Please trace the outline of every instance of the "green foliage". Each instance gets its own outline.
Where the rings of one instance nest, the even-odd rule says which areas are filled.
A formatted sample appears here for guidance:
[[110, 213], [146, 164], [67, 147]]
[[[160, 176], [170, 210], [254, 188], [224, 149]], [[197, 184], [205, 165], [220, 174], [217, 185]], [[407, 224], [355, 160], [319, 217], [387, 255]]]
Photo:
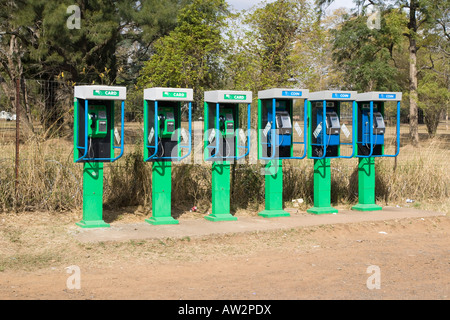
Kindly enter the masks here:
[[[58, 76], [74, 82], [85, 83], [97, 82], [110, 84], [116, 82], [122, 69], [126, 79], [143, 58], [148, 58], [149, 47], [158, 38], [166, 34], [175, 27], [177, 12], [186, 1], [170, 0], [143, 0], [138, 2], [122, 0], [81, 0], [77, 1], [65, 0], [50, 1], [36, 0], [11, 2], [6, 0], [0, 0], [1, 17], [0, 28], [0, 46], [6, 50], [13, 35], [20, 39], [20, 53], [23, 58], [23, 63], [27, 65], [24, 76], [30, 78], [41, 78], [53, 80]], [[75, 4], [81, 9], [81, 28], [73, 29], [67, 28], [67, 22], [73, 13], [67, 11], [68, 7]], [[127, 58], [134, 58], [134, 63], [130, 64]], [[0, 61], [6, 61], [5, 57], [0, 56]]]
[[[137, 1], [115, 0], [62, 0], [50, 1], [40, 0], [20, 1], [0, 0], [0, 76], [7, 81], [0, 81], [2, 108], [13, 110], [15, 89], [12, 80], [23, 77], [67, 81], [68, 85], [89, 83], [120, 84], [129, 87], [129, 108], [135, 111], [141, 110], [142, 88], [153, 86], [189, 87], [194, 89], [194, 118], [200, 116], [204, 90], [223, 89], [250, 90], [254, 92], [273, 87], [305, 87], [312, 91], [336, 88], [347, 88], [357, 90], [404, 91], [404, 106], [415, 106], [414, 94], [409, 95], [411, 81], [417, 79], [419, 83], [419, 106], [425, 111], [427, 124], [435, 121], [430, 112], [441, 113], [434, 105], [445, 105], [445, 95], [436, 93], [449, 88], [448, 54], [450, 37], [448, 32], [449, 0], [354, 1], [356, 7], [352, 15], [345, 15], [342, 10], [327, 16], [313, 7], [313, 3], [322, 7], [333, 0], [287, 0], [265, 1], [248, 11], [231, 14], [225, 0], [145, 0]], [[61, 107], [54, 98], [67, 94], [70, 88], [63, 92], [48, 86], [42, 89], [46, 99], [41, 108], [25, 105], [29, 118], [37, 114], [45, 128], [51, 127], [72, 106]], [[376, 3], [382, 11], [381, 30], [368, 29], [366, 12]], [[66, 23], [71, 13], [67, 13], [67, 7], [74, 4], [81, 9], [81, 29], [68, 29]], [[413, 60], [409, 58], [411, 44], [417, 54], [417, 75], [409, 73]], [[26, 101], [29, 93], [25, 87], [23, 94]], [[38, 101], [34, 96], [29, 101]]]
[[126, 32], [122, 32], [122, 40], [116, 51], [118, 65], [124, 66], [123, 70], [118, 79], [128, 82], [135, 83], [137, 76], [145, 61], [149, 60], [153, 52], [153, 45], [157, 40], [166, 35], [175, 28], [177, 21], [177, 14], [181, 8], [191, 1], [188, 0], [143, 0], [138, 2], [122, 1], [117, 4], [118, 10], [122, 20], [122, 24], [126, 26]]
[[[128, 84], [134, 82], [142, 60], [148, 59], [154, 41], [167, 33], [175, 27], [177, 13], [187, 0], [144, 0], [138, 1], [116, 0], [63, 0], [49, 1], [41, 0], [19, 1], [0, 0], [0, 75], [6, 82], [0, 81], [0, 86], [4, 94], [10, 97], [9, 102], [14, 97], [15, 91], [13, 80], [19, 78], [48, 80], [43, 85], [42, 92], [45, 98], [41, 98], [44, 107], [26, 106], [28, 119], [37, 113], [44, 130], [44, 139], [64, 125], [64, 114], [71, 105], [58, 104], [56, 100], [68, 93], [55, 88], [49, 81], [64, 81], [69, 86], [80, 84]], [[81, 15], [81, 28], [69, 28], [68, 24], [73, 17], [73, 12], [67, 9], [74, 4], [79, 7]], [[23, 93], [26, 105], [28, 92], [25, 87]]]
[[424, 112], [425, 122], [429, 136], [434, 137], [436, 133], [440, 118], [443, 112], [449, 111], [450, 101], [450, 93], [448, 85], [442, 77], [437, 73], [432, 71], [428, 71], [419, 82], [418, 90], [419, 96], [419, 106]]
[[153, 55], [143, 68], [138, 79], [138, 86], [142, 88], [159, 86], [176, 87], [195, 87], [195, 99], [194, 108], [201, 106], [204, 90], [210, 88], [217, 88], [220, 84], [220, 69], [219, 60], [224, 49], [221, 36], [221, 32], [225, 24], [225, 19], [227, 12], [227, 3], [223, 0], [196, 0], [182, 9], [178, 17], [178, 25], [172, 32], [156, 41]]
[[295, 44], [298, 39], [299, 35], [309, 31], [310, 25], [313, 21], [314, 13], [309, 2], [302, 0], [280, 0], [266, 3], [252, 11], [245, 13], [235, 18], [235, 28], [230, 30], [227, 36], [229, 40], [229, 55], [227, 56], [228, 80], [231, 86], [249, 89], [256, 91], [272, 87], [283, 86], [292, 86], [299, 76], [301, 60], [294, 53]]
[[392, 59], [393, 47], [401, 41], [401, 28], [392, 27], [387, 21], [397, 21], [402, 19], [402, 15], [397, 15], [393, 12], [386, 12], [382, 19], [381, 30], [367, 28], [367, 17], [363, 15], [350, 17], [347, 21], [343, 23], [339, 29], [331, 31], [334, 37], [333, 46], [333, 57], [337, 64], [336, 67], [344, 71], [345, 75], [345, 83], [346, 87], [361, 91], [396, 91], [401, 89], [397, 83], [397, 70]]
[[291, 71], [293, 66], [291, 55], [293, 48], [293, 44], [299, 32], [303, 16], [305, 12], [306, 1], [276, 1], [272, 3], [267, 3], [265, 7], [257, 9], [248, 19], [249, 25], [256, 31], [256, 45], [260, 48], [261, 64], [261, 73], [266, 76], [265, 81], [262, 86], [265, 87], [272, 85], [281, 85], [286, 83], [288, 79], [292, 77]]
[[421, 49], [418, 55], [418, 63], [421, 67], [419, 74], [418, 90], [419, 100], [418, 105], [423, 110], [425, 122], [429, 136], [435, 137], [440, 118], [444, 113], [449, 111], [450, 93], [450, 63], [449, 59], [450, 45], [450, 34], [448, 30], [450, 11], [450, 0], [441, 1], [431, 0], [427, 4], [432, 6], [427, 15], [426, 26], [423, 31], [421, 42]]
[[[360, 90], [393, 90], [398, 89], [406, 92], [404, 97], [408, 99], [410, 117], [410, 136], [414, 145], [418, 145], [417, 108], [419, 105], [424, 111], [430, 137], [435, 134], [437, 120], [442, 110], [436, 107], [437, 97], [445, 97], [440, 92], [441, 88], [449, 89], [448, 58], [448, 46], [450, 39], [448, 31], [448, 18], [450, 13], [449, 0], [398, 0], [394, 2], [381, 0], [354, 0], [360, 12], [355, 13], [354, 18], [343, 24], [342, 28], [336, 31], [335, 50], [334, 57], [339, 68], [345, 69], [347, 86]], [[381, 30], [370, 30], [364, 26], [366, 9], [372, 5], [376, 5], [378, 10], [382, 10], [382, 23]], [[395, 60], [396, 50], [401, 51], [405, 48], [402, 37], [408, 41], [408, 56], [403, 56]], [[430, 70], [444, 78], [445, 86], [422, 70]], [[316, 0], [316, 4], [322, 8], [334, 0]], [[443, 63], [439, 65], [434, 63], [437, 54]], [[425, 59], [420, 56], [424, 50], [430, 59]], [[421, 83], [422, 88], [417, 88], [417, 82]], [[406, 60], [408, 65], [403, 65]]]

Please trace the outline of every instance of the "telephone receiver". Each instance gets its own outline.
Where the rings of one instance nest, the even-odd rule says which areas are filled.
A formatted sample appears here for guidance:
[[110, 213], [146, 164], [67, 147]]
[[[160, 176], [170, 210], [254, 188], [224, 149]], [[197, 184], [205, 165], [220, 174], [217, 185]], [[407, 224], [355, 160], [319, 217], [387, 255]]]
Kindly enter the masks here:
[[380, 112], [374, 112], [373, 115], [374, 124], [373, 122], [374, 130], [374, 134], [384, 134], [385, 132], [385, 127], [384, 120]]
[[276, 112], [276, 126], [279, 130], [281, 135], [287, 135], [291, 134], [292, 128], [292, 126], [290, 116], [288, 112], [286, 111], [280, 111]]
[[219, 128], [222, 131], [224, 131], [225, 127], [225, 117], [222, 115], [220, 115], [219, 118], [219, 123], [220, 121]]
[[[385, 132], [385, 125], [383, 117], [381, 113], [379, 112], [373, 112], [373, 134], [379, 135], [380, 134], [384, 134]], [[366, 127], [367, 129], [368, 127], [368, 122], [365, 123]]]
[[160, 114], [158, 117], [160, 129], [161, 127], [161, 130], [164, 126], [165, 116], [164, 114]]
[[93, 130], [95, 129], [96, 125], [96, 115], [95, 113], [91, 113], [90, 115], [91, 123], [90, 125]]
[[159, 121], [159, 127], [160, 131], [157, 135], [161, 138], [170, 138], [173, 133], [175, 130], [175, 120], [174, 113], [172, 112], [166, 111], [165, 113], [161, 113], [158, 117]]
[[108, 130], [107, 122], [108, 124], [106, 106], [100, 105], [95, 106], [89, 106], [88, 113], [88, 122], [87, 126], [88, 132], [88, 137], [93, 138], [103, 138], [107, 136], [107, 128]]
[[234, 133], [234, 121], [233, 116], [231, 113], [227, 113], [224, 115], [219, 115], [219, 129], [221, 132], [223, 137], [224, 136], [233, 135]]
[[327, 134], [330, 135], [335, 135], [340, 133], [340, 124], [339, 119], [336, 112], [327, 112], [326, 115], [326, 126]]

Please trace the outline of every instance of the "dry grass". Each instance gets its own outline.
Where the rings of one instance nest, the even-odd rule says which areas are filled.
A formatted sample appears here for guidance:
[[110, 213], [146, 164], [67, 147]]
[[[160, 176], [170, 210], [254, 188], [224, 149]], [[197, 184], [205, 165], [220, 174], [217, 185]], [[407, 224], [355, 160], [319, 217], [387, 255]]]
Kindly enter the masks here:
[[[20, 172], [18, 193], [15, 197], [14, 146], [11, 142], [0, 145], [0, 211], [19, 211], [42, 210], [55, 212], [77, 210], [82, 206], [82, 165], [72, 163], [73, 147], [71, 139], [59, 139], [42, 142], [30, 140], [20, 145]], [[388, 158], [377, 158], [376, 163], [376, 201], [386, 204], [405, 203], [406, 199], [413, 199], [416, 205], [427, 206], [435, 206], [448, 201], [450, 174], [445, 161], [450, 155], [448, 135], [444, 125], [438, 132], [437, 138], [430, 140], [423, 140], [419, 149], [403, 143], [398, 159]], [[104, 201], [106, 209], [118, 209], [133, 206], [142, 206], [146, 212], [151, 206], [151, 164], [142, 162], [142, 131], [139, 124], [130, 124], [127, 128], [126, 152], [123, 158], [112, 164], [105, 164], [105, 180]], [[176, 164], [173, 168], [172, 196], [174, 207], [174, 215], [179, 216], [195, 204], [202, 214], [211, 210], [211, 168], [207, 165]], [[260, 174], [261, 164], [248, 165], [238, 164], [232, 166], [231, 189], [232, 197], [231, 202], [233, 211], [244, 210], [257, 213], [264, 206], [264, 176]], [[283, 163], [283, 198], [288, 207], [293, 199], [303, 198], [304, 202], [301, 209], [305, 209], [313, 203], [313, 160], [294, 161], [290, 160]], [[332, 185], [332, 203], [349, 206], [357, 202], [357, 159], [333, 159], [331, 163]], [[407, 126], [402, 126], [402, 141], [407, 141]], [[426, 128], [420, 128], [422, 136]]]

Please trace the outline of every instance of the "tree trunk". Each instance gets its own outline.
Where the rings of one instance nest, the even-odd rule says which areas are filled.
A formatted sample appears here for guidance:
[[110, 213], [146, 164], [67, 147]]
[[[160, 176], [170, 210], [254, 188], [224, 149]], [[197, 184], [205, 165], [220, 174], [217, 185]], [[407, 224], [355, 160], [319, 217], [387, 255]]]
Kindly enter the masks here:
[[417, 73], [417, 50], [416, 35], [417, 29], [416, 10], [418, 6], [417, 1], [411, 0], [410, 7], [410, 19], [408, 29], [409, 27], [409, 54], [410, 62], [409, 85], [410, 93], [409, 97], [410, 103], [410, 135], [411, 141], [414, 146], [418, 146], [419, 142], [418, 127], [418, 95], [417, 88], [418, 84]]

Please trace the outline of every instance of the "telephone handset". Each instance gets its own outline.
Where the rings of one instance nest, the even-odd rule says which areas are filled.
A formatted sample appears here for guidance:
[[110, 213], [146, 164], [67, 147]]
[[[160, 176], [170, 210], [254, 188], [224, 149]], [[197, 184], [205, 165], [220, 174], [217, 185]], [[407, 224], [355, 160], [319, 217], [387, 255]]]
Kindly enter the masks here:
[[338, 116], [336, 112], [326, 112], [326, 125], [327, 135], [338, 135], [340, 132], [340, 124]]
[[234, 123], [233, 114], [228, 112], [226, 113], [221, 113], [219, 117], [219, 128], [223, 137], [229, 136], [234, 134]]
[[104, 138], [107, 134], [107, 121], [106, 106], [89, 106], [89, 114], [88, 133], [88, 137], [95, 138]]
[[373, 130], [374, 134], [378, 134], [377, 135], [386, 133], [385, 132], [385, 125], [383, 117], [381, 113], [379, 112], [374, 112], [373, 115], [374, 126]]
[[279, 134], [282, 135], [290, 135], [292, 131], [292, 126], [290, 116], [288, 112], [286, 111], [277, 111], [276, 114], [276, 128], [279, 129]]
[[162, 138], [171, 138], [172, 135], [175, 131], [175, 121], [174, 112], [162, 109], [160, 113], [158, 118], [159, 122], [159, 137]]

